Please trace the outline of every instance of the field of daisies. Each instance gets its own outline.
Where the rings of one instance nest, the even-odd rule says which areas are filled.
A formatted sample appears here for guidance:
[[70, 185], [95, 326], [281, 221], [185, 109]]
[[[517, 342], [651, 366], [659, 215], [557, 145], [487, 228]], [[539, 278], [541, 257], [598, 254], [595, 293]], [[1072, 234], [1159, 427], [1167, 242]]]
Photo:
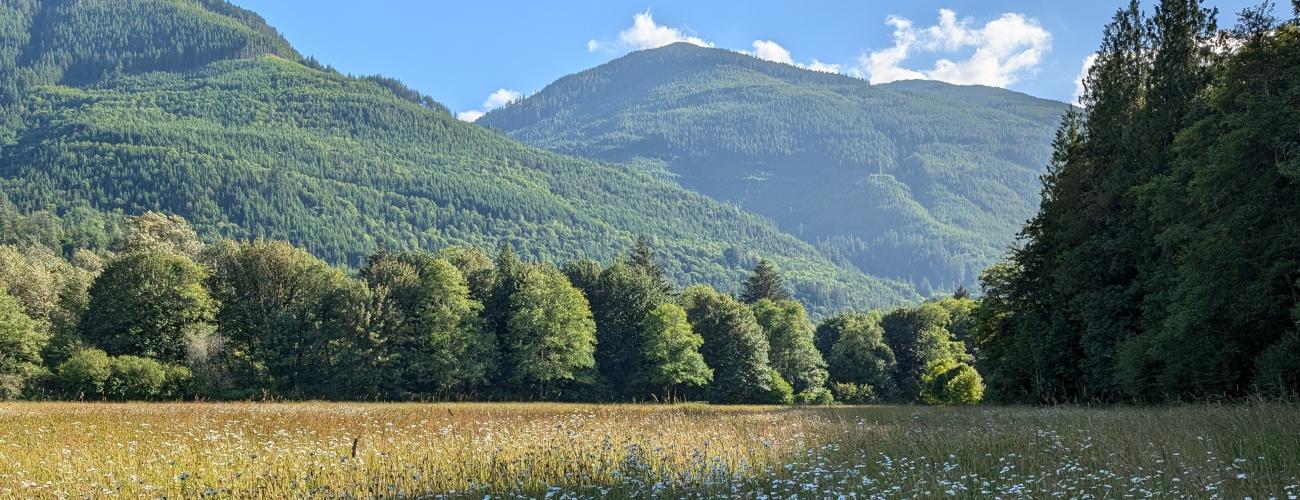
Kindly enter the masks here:
[[1121, 497], [1296, 498], [1300, 493], [1300, 408], [1286, 405], [1184, 406], [1163, 408], [721, 407], [694, 405], [441, 404], [132, 404], [0, 403], [0, 498], [165, 497], [306, 497], [591, 498], [610, 497], [879, 498], [940, 497], [1117, 498]]

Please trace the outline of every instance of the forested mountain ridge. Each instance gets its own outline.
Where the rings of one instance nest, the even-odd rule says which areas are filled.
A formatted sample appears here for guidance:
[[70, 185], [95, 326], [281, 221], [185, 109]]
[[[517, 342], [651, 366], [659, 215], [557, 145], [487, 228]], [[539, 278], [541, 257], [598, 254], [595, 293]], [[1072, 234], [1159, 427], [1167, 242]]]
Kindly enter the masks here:
[[524, 141], [564, 153], [637, 164], [705, 194], [773, 218], [783, 229], [818, 246], [826, 255], [871, 274], [908, 280], [923, 291], [973, 285], [980, 270], [1000, 257], [1022, 222], [1034, 212], [1040, 174], [1048, 161], [1052, 130], [1069, 105], [999, 89], [914, 81], [872, 86], [863, 80], [760, 60], [743, 54], [681, 43], [634, 53], [592, 69], [562, 78], [534, 95], [490, 113], [477, 122]]
[[378, 247], [434, 249], [463, 243], [487, 249], [507, 241], [544, 260], [612, 259], [642, 233], [651, 237], [678, 284], [707, 283], [731, 291], [759, 255], [772, 258], [784, 271], [796, 296], [820, 314], [851, 306], [895, 304], [919, 298], [908, 285], [872, 278], [822, 257], [812, 246], [780, 232], [771, 222], [632, 169], [551, 153], [454, 119], [442, 106], [390, 79], [349, 77], [302, 57], [256, 15], [219, 0], [13, 1], [0, 4], [0, 81], [5, 87], [0, 142], [0, 190], [22, 212], [49, 210], [86, 227], [105, 226], [94, 221], [153, 209], [183, 215], [208, 239], [266, 237], [291, 241], [332, 262], [357, 266]]

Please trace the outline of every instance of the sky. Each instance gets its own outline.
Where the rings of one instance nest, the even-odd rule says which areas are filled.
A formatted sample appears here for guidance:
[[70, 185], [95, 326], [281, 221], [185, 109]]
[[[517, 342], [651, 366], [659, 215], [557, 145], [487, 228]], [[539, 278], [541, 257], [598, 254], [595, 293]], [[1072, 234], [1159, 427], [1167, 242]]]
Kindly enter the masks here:
[[[1125, 0], [984, 0], [910, 1], [642, 0], [635, 2], [605, 0], [461, 2], [414, 0], [232, 0], [236, 4], [259, 13], [301, 52], [349, 74], [391, 76], [445, 104], [462, 119], [473, 120], [484, 112], [536, 92], [558, 78], [604, 63], [631, 51], [682, 42], [746, 52], [760, 58], [863, 78], [875, 83], [917, 78], [1002, 87], [1044, 98], [1071, 102], [1078, 93], [1080, 73], [1099, 44], [1103, 27]], [[1206, 5], [1220, 9], [1220, 26], [1231, 25], [1239, 11], [1258, 0], [1206, 0]]]

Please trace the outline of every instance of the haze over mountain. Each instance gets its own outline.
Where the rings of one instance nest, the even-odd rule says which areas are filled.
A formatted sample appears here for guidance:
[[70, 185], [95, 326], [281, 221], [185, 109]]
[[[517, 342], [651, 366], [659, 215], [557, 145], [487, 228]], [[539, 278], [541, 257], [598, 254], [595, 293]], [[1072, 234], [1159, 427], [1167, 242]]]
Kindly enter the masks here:
[[628, 55], [595, 68], [560, 79], [534, 95], [488, 114], [476, 122], [553, 151], [637, 165], [650, 173], [774, 219], [782, 229], [816, 245], [828, 257], [872, 275], [902, 279], [915, 284], [923, 294], [975, 284], [979, 271], [1002, 256], [1020, 226], [1037, 208], [1040, 176], [1048, 163], [1053, 132], [1069, 105], [996, 88], [913, 80], [873, 86], [863, 80], [766, 61], [735, 52], [680, 43]]
[[205, 237], [265, 237], [292, 241], [335, 263], [357, 264], [377, 248], [432, 248], [466, 242], [489, 250], [507, 241], [526, 254], [555, 261], [591, 257], [608, 261], [629, 248], [638, 234], [648, 234], [678, 284], [707, 283], [733, 291], [758, 256], [771, 258], [785, 273], [796, 296], [820, 314], [843, 307], [894, 304], [920, 298], [911, 287], [832, 263], [811, 245], [785, 233], [765, 219], [682, 188], [673, 181], [617, 165], [559, 155], [455, 119], [444, 107], [390, 79], [348, 77], [299, 54], [257, 15], [220, 0], [59, 1], [10, 0], [0, 5], [0, 190], [20, 211], [51, 210], [92, 230], [106, 219], [156, 209], [188, 218]]

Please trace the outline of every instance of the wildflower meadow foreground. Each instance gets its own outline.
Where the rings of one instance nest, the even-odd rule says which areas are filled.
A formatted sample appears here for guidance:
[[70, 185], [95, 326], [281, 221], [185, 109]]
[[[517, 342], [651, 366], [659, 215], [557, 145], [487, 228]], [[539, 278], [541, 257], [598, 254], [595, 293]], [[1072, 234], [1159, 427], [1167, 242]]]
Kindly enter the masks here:
[[1300, 493], [1300, 413], [1295, 406], [1262, 405], [1153, 408], [731, 407], [692, 405], [451, 404], [132, 404], [16, 403], [0, 405], [0, 497], [335, 497], [715, 497], [720, 496], [804, 498], [873, 497], [1151, 497], [1296, 498]]

